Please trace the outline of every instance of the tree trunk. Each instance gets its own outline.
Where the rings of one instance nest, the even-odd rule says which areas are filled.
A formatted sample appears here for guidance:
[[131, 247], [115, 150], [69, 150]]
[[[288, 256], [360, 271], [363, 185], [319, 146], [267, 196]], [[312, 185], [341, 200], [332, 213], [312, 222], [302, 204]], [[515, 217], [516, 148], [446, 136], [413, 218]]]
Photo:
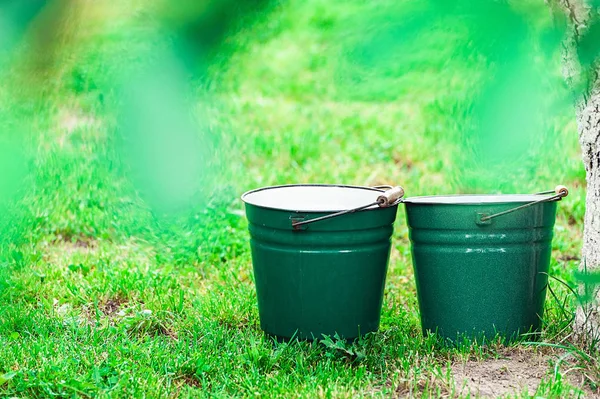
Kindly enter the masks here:
[[[586, 101], [582, 101], [578, 106], [577, 115], [579, 137], [586, 173], [587, 188], [583, 243], [581, 263], [579, 269], [582, 274], [593, 273], [600, 273], [600, 80], [595, 73], [596, 81], [587, 87], [593, 87]], [[583, 71], [577, 61], [577, 46], [583, 31], [584, 35], [590, 19], [590, 9], [585, 0], [558, 0], [564, 8], [574, 27], [571, 38], [567, 39], [564, 55], [565, 78], [570, 82]], [[574, 327], [575, 334], [582, 340], [588, 342], [600, 338], [600, 287], [584, 283], [580, 290], [580, 294], [589, 299], [577, 308]]]
[[[584, 234], [584, 241], [580, 271], [584, 273], [591, 272], [600, 272], [600, 92], [595, 91], [585, 106], [582, 106], [578, 113], [578, 124], [580, 140], [586, 172], [587, 188], [586, 208]], [[595, 299], [591, 302], [586, 303], [577, 310], [575, 330], [579, 336], [590, 339], [600, 338], [600, 287], [585, 286], [582, 291]]]
[[[585, 106], [582, 106], [578, 113], [579, 139], [583, 153], [583, 161], [585, 165], [587, 185], [587, 191], [584, 234], [583, 232], [583, 246], [580, 270], [582, 273], [595, 272], [600, 272], [600, 92], [595, 91]], [[581, 291], [595, 300], [583, 304], [577, 311], [577, 316], [575, 322], [575, 330], [582, 337], [594, 339], [600, 337], [600, 292], [599, 287], [585, 285]]]

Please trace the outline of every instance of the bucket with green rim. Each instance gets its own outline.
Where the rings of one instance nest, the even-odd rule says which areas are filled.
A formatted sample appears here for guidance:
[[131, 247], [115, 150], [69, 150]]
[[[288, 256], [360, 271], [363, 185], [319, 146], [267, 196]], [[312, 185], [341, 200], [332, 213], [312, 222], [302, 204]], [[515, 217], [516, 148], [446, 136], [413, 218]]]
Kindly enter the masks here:
[[350, 339], [378, 330], [393, 228], [399, 200], [403, 194], [401, 188], [385, 191], [376, 188], [332, 185], [287, 185], [262, 188], [245, 193], [242, 197], [249, 223], [250, 241], [261, 328], [268, 334], [281, 338], [315, 339], [327, 335]]
[[569, 193], [560, 185], [555, 191], [529, 195], [462, 195], [413, 197], [404, 200], [412, 250], [412, 255], [423, 333], [434, 332], [451, 341], [466, 338], [472, 340], [485, 340], [500, 336], [509, 341], [525, 333], [536, 333], [540, 331], [547, 285], [557, 201]]

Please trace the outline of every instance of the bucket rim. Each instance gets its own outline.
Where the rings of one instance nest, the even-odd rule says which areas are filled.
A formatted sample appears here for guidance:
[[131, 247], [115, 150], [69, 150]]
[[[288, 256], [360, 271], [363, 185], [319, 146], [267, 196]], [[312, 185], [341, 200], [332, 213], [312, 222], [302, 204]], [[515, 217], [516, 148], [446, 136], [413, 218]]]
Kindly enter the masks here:
[[538, 201], [544, 198], [548, 198], [547, 202], [558, 202], [560, 198], [551, 199], [554, 195], [528, 194], [450, 194], [446, 195], [440, 195], [418, 196], [406, 198], [401, 202], [409, 204], [422, 205], [456, 205], [460, 206], [467, 205], [488, 205], [517, 204], [525, 204]]
[[[289, 207], [281, 206], [283, 207], [277, 207], [261, 205], [248, 201], [247, 197], [252, 194], [259, 192], [275, 189], [297, 187], [321, 187], [340, 188], [359, 189], [367, 191], [373, 191], [379, 193], [385, 192], [385, 190], [373, 187], [351, 185], [337, 184], [307, 183], [300, 183], [296, 184], [289, 184], [268, 186], [250, 190], [242, 194], [240, 198], [245, 204], [257, 207], [263, 209], [267, 209], [288, 212], [300, 212], [309, 214], [313, 213], [318, 214], [326, 213], [326, 214], [338, 212], [347, 210], [348, 209], [324, 210], [310, 210], [296, 209]], [[373, 206], [357, 212], [374, 211], [372, 210], [384, 209], [374, 204]], [[398, 201], [387, 208], [391, 208], [398, 206], [401, 201]]]

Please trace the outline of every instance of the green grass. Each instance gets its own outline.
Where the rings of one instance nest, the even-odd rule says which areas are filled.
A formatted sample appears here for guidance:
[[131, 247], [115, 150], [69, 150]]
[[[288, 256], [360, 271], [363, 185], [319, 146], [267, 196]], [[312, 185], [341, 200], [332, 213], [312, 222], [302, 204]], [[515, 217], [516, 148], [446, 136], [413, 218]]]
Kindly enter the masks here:
[[[264, 336], [259, 327], [246, 222], [239, 195], [246, 190], [267, 185], [305, 182], [371, 185], [391, 183], [404, 185], [409, 195], [467, 192], [536, 192], [566, 183], [572, 191], [560, 204], [550, 273], [573, 287], [572, 271], [578, 266], [583, 218], [585, 177], [580, 160], [574, 114], [568, 108], [555, 113], [521, 159], [488, 170], [470, 153], [464, 137], [464, 104], [475, 92], [486, 69], [477, 59], [471, 63], [445, 60], [452, 55], [439, 30], [420, 38], [421, 47], [407, 72], [395, 70], [394, 62], [376, 66], [386, 73], [357, 81], [363, 75], [347, 49], [357, 38], [344, 39], [357, 14], [374, 11], [365, 2], [294, 1], [277, 6], [226, 41], [225, 54], [207, 69], [193, 70], [194, 86], [182, 99], [200, 128], [195, 132], [204, 147], [200, 167], [174, 169], [201, 188], [175, 210], [153, 201], [152, 193], [161, 189], [135, 179], [136, 160], [125, 157], [119, 137], [124, 99], [116, 83], [135, 75], [136, 69], [168, 53], [170, 39], [161, 35], [142, 1], [127, 0], [111, 5], [80, 5], [80, 15], [69, 22], [70, 29], [41, 77], [31, 65], [32, 37], [27, 37], [6, 62], [0, 93], [4, 126], [23, 126], [23, 157], [30, 167], [3, 213], [2, 264], [0, 271], [0, 397], [200, 397], [204, 396], [333, 397], [412, 395], [437, 397], [458, 395], [448, 367], [455, 361], [501, 357], [500, 344], [446, 348], [434, 338], [422, 338], [404, 213], [399, 211], [379, 331], [351, 344], [336, 340], [278, 343]], [[557, 345], [568, 339], [575, 299], [563, 284], [552, 278], [542, 342]], [[566, 396], [572, 387], [565, 376], [567, 367], [549, 368], [537, 396]], [[592, 385], [598, 382], [598, 369], [579, 355]], [[133, 126], [152, 140], [152, 123]], [[175, 112], [159, 95], [157, 109]], [[189, 126], [182, 122], [173, 129], [184, 131]]]

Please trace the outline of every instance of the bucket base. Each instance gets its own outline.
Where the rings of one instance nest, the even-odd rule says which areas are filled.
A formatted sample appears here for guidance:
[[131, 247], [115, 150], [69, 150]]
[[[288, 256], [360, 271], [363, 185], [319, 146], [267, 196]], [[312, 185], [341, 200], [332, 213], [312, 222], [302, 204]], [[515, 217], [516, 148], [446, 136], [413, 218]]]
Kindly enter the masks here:
[[290, 339], [297, 338], [305, 340], [322, 339], [323, 335], [333, 336], [337, 335], [345, 339], [353, 339], [364, 334], [378, 330], [389, 248], [385, 245], [364, 246], [343, 252], [337, 250], [299, 253], [292, 250], [278, 249], [258, 241], [252, 241], [255, 281], [256, 285], [261, 329], [271, 335]]
[[426, 337], [436, 337], [443, 344], [454, 347], [470, 346], [474, 344], [482, 345], [497, 344], [508, 345], [519, 342], [536, 342], [540, 340], [541, 332], [539, 329], [537, 331], [531, 330], [525, 333], [514, 332], [512, 333], [494, 333], [487, 334], [482, 332], [462, 333], [458, 333], [452, 336], [433, 332], [430, 330], [423, 330], [423, 335]]
[[[298, 341], [311, 343], [316, 341], [320, 341], [326, 338], [322, 336], [320, 337], [304, 337], [304, 338], [296, 336], [290, 337], [286, 337], [275, 335], [264, 331], [264, 336], [279, 343], [288, 343]], [[357, 340], [365, 336], [364, 335], [350, 338], [340, 338], [338, 339], [345, 342], [345, 343], [349, 344], [353, 343]], [[333, 340], [339, 340], [332, 336], [326, 336], [331, 338]], [[372, 333], [377, 332], [378, 330], [369, 332]]]

